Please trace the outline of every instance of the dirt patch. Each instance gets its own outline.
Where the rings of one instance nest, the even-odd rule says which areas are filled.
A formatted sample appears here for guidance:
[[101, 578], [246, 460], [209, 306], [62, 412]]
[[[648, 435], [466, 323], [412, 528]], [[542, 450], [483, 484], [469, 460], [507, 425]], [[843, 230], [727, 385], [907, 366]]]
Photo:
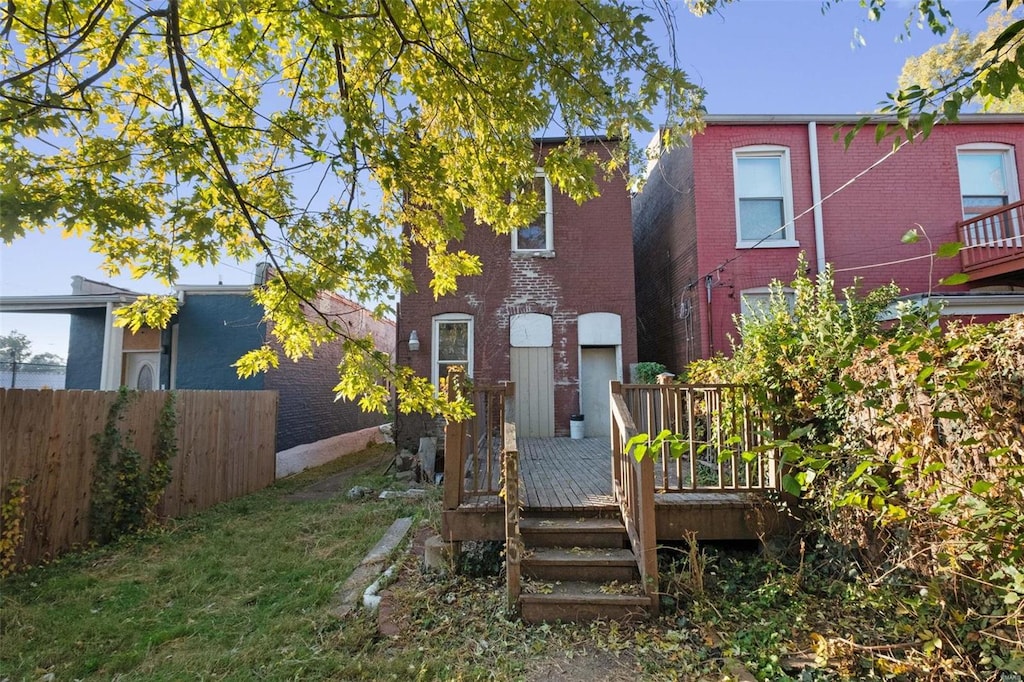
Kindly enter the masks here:
[[380, 453], [356, 464], [338, 473], [320, 480], [285, 497], [289, 501], [300, 502], [319, 501], [333, 498], [348, 491], [352, 482], [356, 477], [374, 470], [383, 473], [394, 457], [393, 451], [389, 448], [382, 448]]
[[599, 680], [606, 682], [624, 682], [638, 679], [636, 662], [631, 656], [622, 654], [618, 656], [589, 646], [582, 649], [576, 648], [569, 654], [559, 652], [530, 662], [527, 667], [524, 682], [595, 682]]

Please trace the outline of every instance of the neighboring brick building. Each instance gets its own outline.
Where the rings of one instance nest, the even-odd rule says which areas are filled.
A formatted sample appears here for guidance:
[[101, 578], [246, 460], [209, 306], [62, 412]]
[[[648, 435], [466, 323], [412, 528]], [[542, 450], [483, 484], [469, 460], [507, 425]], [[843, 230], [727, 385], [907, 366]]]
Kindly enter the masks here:
[[[865, 290], [896, 281], [905, 296], [945, 299], [947, 314], [986, 321], [1024, 308], [1024, 205], [1020, 204], [1024, 162], [1024, 115], [964, 115], [959, 123], [936, 126], [928, 138], [904, 145], [891, 156], [892, 137], [876, 144], [872, 128], [866, 128], [846, 150], [842, 139], [858, 117], [763, 116], [708, 116], [705, 130], [651, 164], [646, 185], [633, 202], [640, 360], [662, 362], [678, 373], [693, 359], [731, 352], [730, 337], [737, 337], [733, 317], [765, 301], [771, 280], [792, 281], [799, 253], [806, 253], [811, 277], [831, 262], [839, 289], [859, 278]], [[959, 259], [930, 258], [942, 243], [964, 241]], [[938, 286], [939, 280], [963, 269], [972, 277], [968, 285]], [[914, 227], [923, 235], [917, 244], [901, 244], [901, 236]]]
[[[629, 194], [623, 177], [611, 179], [598, 178], [600, 196], [580, 204], [554, 190], [544, 178], [547, 208], [537, 221], [511, 235], [500, 235], [467, 219], [467, 231], [458, 247], [481, 257], [483, 275], [460, 279], [458, 292], [435, 301], [429, 286], [430, 276], [424, 248], [413, 247], [411, 267], [418, 291], [400, 297], [397, 360], [436, 382], [450, 364], [464, 364], [478, 385], [516, 381], [518, 435], [531, 436], [568, 435], [571, 415], [583, 413], [587, 436], [608, 434], [608, 382], [628, 376], [629, 366], [636, 361], [635, 303]], [[432, 430], [430, 421], [403, 418], [399, 424], [399, 439], [404, 445]], [[547, 139], [535, 141], [541, 169], [546, 151], [563, 141]], [[584, 144], [606, 156], [606, 141], [592, 139]], [[410, 352], [408, 341], [413, 332], [419, 340], [419, 349]]]
[[[315, 357], [292, 362], [283, 357], [279, 367], [246, 379], [239, 378], [233, 364], [246, 352], [274, 342], [263, 319], [263, 310], [252, 301], [252, 286], [223, 285], [177, 286], [179, 309], [165, 330], [144, 328], [133, 334], [113, 324], [113, 310], [138, 298], [138, 293], [75, 276], [71, 296], [4, 297], [0, 307], [9, 312], [43, 312], [67, 314], [71, 317], [66, 389], [112, 390], [122, 385], [140, 389], [225, 390], [274, 390], [279, 392], [276, 451], [385, 423], [385, 415], [364, 413], [354, 401], [335, 401], [333, 388], [337, 383], [342, 351], [340, 342], [318, 347]], [[357, 337], [371, 335], [379, 349], [392, 354], [395, 334], [393, 321], [374, 319], [369, 311], [337, 294], [323, 294], [317, 302], [318, 308]]]

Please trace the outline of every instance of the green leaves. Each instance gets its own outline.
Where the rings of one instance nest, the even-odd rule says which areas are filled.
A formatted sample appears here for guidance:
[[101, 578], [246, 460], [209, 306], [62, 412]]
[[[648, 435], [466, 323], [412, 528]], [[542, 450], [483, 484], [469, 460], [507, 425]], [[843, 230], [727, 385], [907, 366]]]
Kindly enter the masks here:
[[949, 242], [947, 243], [941, 244], [936, 253], [938, 258], [952, 258], [958, 256], [960, 252], [964, 247], [963, 242]]
[[939, 285], [950, 286], [954, 286], [964, 284], [970, 282], [970, 277], [965, 273], [955, 273], [939, 280]]
[[[899, 89], [881, 110], [896, 117], [900, 128], [911, 138], [919, 132], [926, 138], [935, 123], [941, 120], [957, 121], [961, 112], [980, 106], [991, 112], [1018, 112], [1024, 110], [1024, 64], [1021, 60], [1024, 34], [1024, 21], [1013, 13], [1020, 6], [1018, 0], [1010, 0], [1001, 7], [991, 2], [985, 9], [990, 11], [987, 28], [975, 35], [954, 29], [946, 43], [934, 46], [919, 56], [908, 58], [899, 77]], [[928, 18], [928, 28], [938, 34], [943, 34], [948, 23], [940, 15], [929, 15], [924, 6], [934, 4], [929, 1], [916, 3], [921, 16]]]

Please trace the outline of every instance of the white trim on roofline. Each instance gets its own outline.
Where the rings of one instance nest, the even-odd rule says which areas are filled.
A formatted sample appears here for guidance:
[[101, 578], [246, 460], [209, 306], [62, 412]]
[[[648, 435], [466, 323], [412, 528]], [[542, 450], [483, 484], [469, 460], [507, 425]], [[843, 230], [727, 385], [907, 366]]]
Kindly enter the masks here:
[[[802, 114], [710, 114], [703, 117], [703, 121], [708, 124], [760, 125], [767, 124], [794, 124], [805, 125], [811, 122], [824, 123], [855, 123], [866, 116], [873, 123], [887, 122], [892, 123], [896, 122], [896, 116], [865, 114], [846, 114], [842, 115], [830, 114], [822, 115]], [[944, 122], [940, 124], [956, 125], [961, 124], [989, 124], [1024, 123], [1024, 113], [993, 113], [991, 114], [961, 114], [956, 123]]]

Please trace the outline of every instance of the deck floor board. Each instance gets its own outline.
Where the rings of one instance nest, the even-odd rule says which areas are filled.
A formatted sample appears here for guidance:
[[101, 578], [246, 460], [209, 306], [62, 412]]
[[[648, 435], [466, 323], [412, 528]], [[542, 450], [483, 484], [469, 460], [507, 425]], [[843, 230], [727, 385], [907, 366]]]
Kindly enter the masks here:
[[611, 493], [610, 460], [610, 446], [606, 439], [598, 438], [573, 439], [565, 438], [519, 438], [521, 476], [526, 509], [553, 511], [580, 511], [597, 507], [617, 508]]
[[[570, 439], [564, 438], [523, 437], [518, 439], [520, 459], [520, 488], [524, 509], [538, 511], [580, 512], [597, 509], [618, 509], [612, 493], [610, 445], [605, 438]], [[656, 507], [684, 506], [689, 507], [745, 507], [760, 496], [755, 493], [740, 491], [717, 491], [710, 489], [673, 493], [661, 492], [662, 471], [655, 471], [658, 478]], [[503, 506], [502, 500], [495, 494], [481, 494], [464, 500], [463, 507], [487, 510]], [[500, 460], [492, 463], [491, 478], [492, 490], [499, 490]], [[501, 457], [496, 452], [495, 460]], [[473, 477], [470, 473], [467, 482]]]

